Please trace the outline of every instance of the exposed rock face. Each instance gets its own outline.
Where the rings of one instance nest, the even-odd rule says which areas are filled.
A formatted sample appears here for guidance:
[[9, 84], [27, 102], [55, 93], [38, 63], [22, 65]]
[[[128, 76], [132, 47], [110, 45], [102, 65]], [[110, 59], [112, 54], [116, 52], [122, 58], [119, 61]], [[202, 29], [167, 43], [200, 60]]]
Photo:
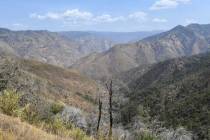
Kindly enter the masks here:
[[208, 28], [210, 25], [197, 25], [195, 28], [192, 24], [186, 27], [182, 26], [178, 26], [167, 32], [162, 33], [142, 40], [135, 43], [117, 45], [105, 52], [101, 53], [93, 54], [87, 57], [83, 58], [70, 67], [77, 69], [81, 72], [93, 78], [98, 79], [102, 79], [105, 77], [111, 77], [121, 72], [127, 71], [131, 69], [139, 66], [143, 66], [148, 64], [152, 64], [169, 59], [185, 56], [189, 56], [209, 51], [210, 42], [209, 41], [209, 32]]

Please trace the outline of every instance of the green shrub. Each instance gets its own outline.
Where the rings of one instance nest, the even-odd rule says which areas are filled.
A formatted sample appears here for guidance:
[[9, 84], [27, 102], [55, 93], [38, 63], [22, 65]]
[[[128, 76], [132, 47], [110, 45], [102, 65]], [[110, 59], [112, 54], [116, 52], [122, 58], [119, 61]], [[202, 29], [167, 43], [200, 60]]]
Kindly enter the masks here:
[[64, 107], [64, 103], [60, 102], [53, 102], [51, 106], [51, 112], [54, 114], [56, 114], [62, 111], [63, 111]]
[[[64, 103], [58, 102], [52, 103], [50, 110], [52, 113], [50, 117], [46, 119], [41, 119], [40, 115], [36, 109], [36, 107], [30, 104], [28, 104], [24, 107], [20, 107], [19, 104], [20, 98], [20, 94], [18, 94], [12, 90], [4, 90], [0, 95], [0, 111], [8, 115], [17, 116], [21, 118], [22, 120], [39, 127], [51, 133], [56, 134], [62, 137], [70, 137], [74, 139], [75, 140], [93, 140], [91, 137], [87, 136], [85, 132], [82, 130], [73, 126], [73, 125], [68, 123], [64, 123], [60, 117], [55, 114], [57, 114], [62, 111], [64, 107]], [[0, 139], [1, 137], [1, 132], [0, 134]]]
[[61, 134], [65, 132], [66, 130], [65, 126], [63, 122], [59, 117], [54, 117], [56, 118], [53, 118], [49, 124], [50, 125], [50, 129], [53, 133], [57, 134]]
[[19, 105], [20, 95], [15, 92], [16, 91], [10, 90], [4, 90], [2, 94], [1, 92], [0, 99], [0, 108], [2, 112], [8, 115], [15, 115], [15, 112], [19, 109]]
[[136, 135], [135, 140], [157, 140], [159, 139], [155, 136], [147, 132], [143, 132], [141, 133]]
[[70, 137], [74, 139], [72, 140], [93, 140], [93, 139], [86, 135], [86, 133], [82, 130], [73, 126], [72, 124], [68, 124], [64, 123], [60, 117], [58, 116], [56, 116], [52, 118], [50, 119], [52, 120], [45, 122], [44, 126], [47, 131], [51, 132], [58, 135], [63, 136]]
[[20, 111], [19, 116], [21, 119], [26, 121], [32, 124], [36, 124], [40, 122], [40, 119], [38, 113], [35, 108], [35, 106], [34, 108], [31, 104], [27, 104], [24, 108], [19, 109]]
[[91, 137], [87, 136], [85, 132], [78, 128], [74, 128], [70, 131], [69, 132], [69, 136], [73, 138], [75, 140], [93, 140]]

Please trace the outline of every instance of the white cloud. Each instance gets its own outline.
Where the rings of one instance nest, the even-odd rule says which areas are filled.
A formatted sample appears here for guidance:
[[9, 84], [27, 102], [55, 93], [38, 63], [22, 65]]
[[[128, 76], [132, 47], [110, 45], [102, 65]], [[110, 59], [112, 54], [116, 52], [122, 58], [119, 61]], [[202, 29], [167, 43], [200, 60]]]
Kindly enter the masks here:
[[25, 29], [29, 27], [25, 25], [20, 23], [15, 23], [11, 25], [11, 28], [16, 30], [17, 29]]
[[154, 17], [153, 22], [161, 23], [165, 23], [169, 21], [168, 20], [163, 18], [155, 18]]
[[132, 19], [140, 21], [145, 21], [147, 18], [147, 14], [144, 12], [138, 11], [140, 12], [136, 12], [129, 15], [128, 16], [129, 19]]
[[114, 22], [126, 20], [125, 19], [123, 16], [115, 17], [112, 16], [108, 14], [102, 14], [104, 15], [96, 16], [93, 20], [94, 22], [99, 23], [109, 23]]
[[55, 20], [65, 19], [66, 20], [76, 20], [74, 19], [81, 20], [88, 20], [92, 18], [93, 17], [92, 13], [88, 12], [84, 12], [77, 9], [73, 9], [71, 10], [67, 10], [63, 12], [59, 13], [60, 12], [55, 13], [57, 12], [49, 12], [43, 15], [40, 15], [36, 13], [31, 14], [30, 17], [33, 18], [39, 19], [42, 20], [48, 19]]
[[141, 11], [137, 12], [124, 16], [115, 16], [108, 14], [94, 15], [93, 13], [86, 11], [82, 11], [78, 9], [70, 9], [72, 10], [67, 10], [63, 12], [49, 12], [45, 14], [41, 14], [33, 13], [30, 15], [30, 19], [31, 18], [42, 20], [54, 20], [63, 21], [66, 25], [67, 23], [72, 24], [91, 24], [106, 23], [110, 23], [122, 21], [127, 21], [134, 20], [139, 22], [144, 21], [146, 20], [147, 16], [147, 14]]
[[192, 0], [157, 0], [150, 8], [150, 10], [158, 10], [165, 9], [174, 8], [181, 4], [185, 4], [190, 2]]
[[189, 18], [185, 20], [185, 23], [188, 24], [197, 23], [197, 21], [195, 19]]

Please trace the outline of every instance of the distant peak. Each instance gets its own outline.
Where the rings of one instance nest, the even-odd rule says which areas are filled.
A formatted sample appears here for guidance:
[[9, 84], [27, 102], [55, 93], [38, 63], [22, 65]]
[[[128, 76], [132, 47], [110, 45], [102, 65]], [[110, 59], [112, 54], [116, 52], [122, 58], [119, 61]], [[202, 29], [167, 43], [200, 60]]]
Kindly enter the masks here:
[[210, 24], [202, 24], [192, 23], [194, 24], [190, 24], [186, 27], [191, 28], [197, 28], [202, 27], [203, 28], [210, 27]]
[[9, 32], [10, 30], [6, 28], [0, 28], [0, 31], [3, 32]]
[[195, 26], [199, 26], [201, 25], [197, 23], [193, 23], [188, 25], [186, 26], [188, 27]]
[[176, 30], [185, 29], [185, 26], [179, 25], [175, 27], [171, 30]]

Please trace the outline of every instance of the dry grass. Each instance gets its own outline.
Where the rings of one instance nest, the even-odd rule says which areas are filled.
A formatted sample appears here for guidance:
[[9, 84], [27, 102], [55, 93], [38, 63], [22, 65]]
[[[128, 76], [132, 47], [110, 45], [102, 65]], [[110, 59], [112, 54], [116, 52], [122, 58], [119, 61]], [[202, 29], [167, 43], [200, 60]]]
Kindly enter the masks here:
[[[67, 140], [67, 138], [62, 138], [58, 136], [46, 133], [46, 132], [42, 130], [30, 125], [26, 123], [22, 122], [17, 118], [10, 117], [2, 114], [0, 114], [0, 140]], [[69, 137], [68, 140], [71, 140]]]
[[67, 94], [61, 94], [63, 93], [56, 94], [60, 91], [56, 91], [54, 94], [51, 89], [49, 92], [48, 89], [44, 90], [45, 91], [45, 95], [48, 99], [49, 97], [53, 100], [55, 99], [57, 100], [58, 99], [66, 103], [66, 104], [81, 108], [86, 111], [90, 111], [92, 109], [93, 105], [87, 100], [76, 94], [77, 93], [83, 94], [83, 96], [89, 95], [92, 99], [95, 99], [98, 93], [98, 91], [99, 85], [94, 81], [84, 76], [73, 70], [63, 68], [31, 60], [23, 60], [21, 61], [20, 61], [22, 69], [39, 77], [47, 81], [48, 81], [49, 86], [52, 86], [53, 88], [58, 87], [67, 92]]

